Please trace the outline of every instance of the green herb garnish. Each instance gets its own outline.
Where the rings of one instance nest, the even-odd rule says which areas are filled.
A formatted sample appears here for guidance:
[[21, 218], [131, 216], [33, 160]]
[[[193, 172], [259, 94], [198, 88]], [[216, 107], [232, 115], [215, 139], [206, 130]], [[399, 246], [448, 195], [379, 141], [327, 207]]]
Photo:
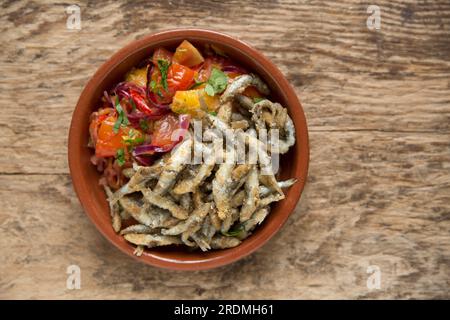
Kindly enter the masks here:
[[116, 153], [116, 158], [119, 165], [119, 166], [123, 166], [125, 163], [125, 154], [124, 149], [118, 149]]
[[140, 144], [144, 142], [145, 140], [145, 138], [141, 136], [138, 136], [138, 131], [134, 130], [135, 129], [131, 129], [128, 131], [128, 135], [124, 136], [122, 136], [122, 138], [125, 144], [131, 146]]
[[150, 83], [150, 88], [152, 92], [154, 92], [157, 84], [155, 80], [151, 80]]
[[168, 71], [169, 65], [170, 67], [170, 62], [162, 59], [161, 59], [157, 61], [158, 67], [161, 73], [161, 82], [163, 87], [167, 92], [168, 88], [167, 77]]
[[255, 97], [253, 100], [254, 103], [257, 103], [261, 101], [265, 100], [265, 98], [259, 97]]
[[128, 118], [127, 117], [120, 103], [119, 99], [116, 95], [115, 108], [118, 113], [118, 117], [117, 120], [114, 125], [113, 130], [113, 132], [117, 134], [119, 131], [120, 126], [123, 125], [125, 126], [129, 124]]
[[211, 111], [213, 112], [209, 112], [210, 115], [217, 116], [217, 112]]
[[205, 88], [205, 91], [208, 95], [213, 96], [222, 92], [226, 89], [228, 82], [228, 78], [226, 74], [220, 70], [216, 68], [213, 68], [211, 72], [210, 78], [208, 79], [207, 84]]
[[205, 88], [205, 91], [208, 95], [213, 96], [215, 95], [215, 91], [211, 84], [208, 83]]
[[201, 85], [205, 83], [206, 82], [201, 81], [197, 82], [195, 79], [195, 83], [188, 89], [190, 90], [194, 89]]
[[244, 224], [239, 224], [237, 227], [232, 230], [230, 230], [227, 232], [222, 232], [223, 235], [231, 237], [238, 236], [243, 232], [245, 231]]
[[124, 143], [128, 145], [137, 145], [143, 143], [145, 141], [144, 137], [138, 137], [136, 138], [127, 138], [123, 139]]
[[144, 119], [140, 119], [139, 122], [139, 126], [142, 130], [146, 132], [147, 130], [148, 132], [149, 126], [148, 122]]
[[132, 107], [132, 111], [135, 112], [136, 110], [136, 105], [133, 99], [130, 98], [130, 103]]

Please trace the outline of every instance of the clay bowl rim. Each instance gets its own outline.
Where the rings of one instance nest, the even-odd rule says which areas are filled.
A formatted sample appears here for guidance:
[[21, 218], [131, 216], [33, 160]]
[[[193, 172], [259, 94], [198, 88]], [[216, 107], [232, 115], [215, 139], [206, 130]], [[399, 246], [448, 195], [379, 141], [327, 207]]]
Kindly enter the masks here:
[[[113, 245], [123, 252], [137, 260], [156, 267], [175, 270], [199, 270], [210, 269], [229, 264], [243, 258], [258, 249], [277, 233], [294, 210], [303, 190], [307, 177], [309, 161], [309, 146], [307, 124], [302, 106], [293, 88], [278, 68], [266, 57], [248, 44], [227, 34], [205, 29], [172, 29], [145, 36], [130, 43], [118, 51], [102, 64], [88, 82], [82, 92], [72, 116], [68, 142], [68, 158], [71, 178], [76, 193], [85, 212], [96, 227]], [[83, 123], [88, 121], [83, 113], [87, 109], [92, 110], [91, 102], [100, 99], [94, 96], [95, 89], [99, 86], [114, 69], [119, 67], [122, 62], [146, 48], [150, 51], [160, 43], [175, 40], [180, 41], [184, 39], [220, 44], [236, 51], [234, 59], [239, 60], [251, 59], [255, 66], [263, 72], [257, 72], [267, 81], [275, 83], [277, 94], [283, 99], [296, 128], [296, 138], [295, 155], [297, 162], [293, 164], [295, 176], [299, 181], [286, 192], [286, 198], [280, 202], [284, 206], [272, 217], [274, 208], [269, 216], [270, 222], [264, 223], [248, 238], [235, 248], [213, 251], [212, 257], [197, 259], [193, 256], [200, 254], [192, 254], [193, 258], [184, 259], [192, 253], [177, 253], [180, 257], [184, 255], [183, 259], [164, 256], [161, 252], [146, 249], [145, 253], [140, 257], [136, 257], [133, 253], [134, 247], [112, 231], [111, 224], [105, 225], [98, 217], [105, 215], [110, 216], [106, 206], [106, 196], [102, 204], [91, 195], [98, 186], [98, 181], [94, 181], [85, 174], [85, 166], [89, 161], [83, 158], [81, 150], [88, 147], [82, 144], [83, 135], [80, 131]], [[212, 252], [199, 253], [206, 256]]]

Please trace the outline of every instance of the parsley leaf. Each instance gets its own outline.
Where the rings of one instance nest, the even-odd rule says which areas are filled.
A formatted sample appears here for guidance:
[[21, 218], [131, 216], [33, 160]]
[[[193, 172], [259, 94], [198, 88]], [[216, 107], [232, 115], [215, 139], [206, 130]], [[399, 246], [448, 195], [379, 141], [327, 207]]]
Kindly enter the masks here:
[[128, 145], [137, 145], [143, 143], [145, 141], [144, 137], [140, 137], [132, 138], [131, 137], [123, 139], [124, 143]]
[[163, 88], [167, 91], [168, 90], [168, 86], [167, 79], [168, 69], [170, 65], [170, 62], [162, 59], [161, 59], [157, 61], [158, 67], [161, 73], [161, 80]]
[[116, 122], [115, 123], [113, 128], [113, 132], [117, 134], [121, 125], [128, 125], [129, 123], [128, 119], [121, 105], [120, 104], [119, 98], [116, 96], [115, 107], [118, 113], [118, 117]]
[[125, 163], [125, 154], [124, 149], [118, 149], [116, 153], [116, 158], [119, 165], [119, 166], [123, 166]]
[[257, 103], [261, 101], [265, 100], [265, 98], [259, 97], [255, 97], [253, 100], [254, 103]]
[[211, 72], [210, 78], [208, 79], [207, 84], [205, 88], [205, 91], [208, 95], [213, 96], [222, 92], [226, 89], [228, 82], [228, 78], [226, 74], [220, 70], [216, 68], [213, 68]]
[[229, 232], [222, 232], [223, 235], [231, 237], [238, 236], [243, 232], [245, 231], [244, 224], [240, 224], [235, 228], [234, 229], [227, 231]]
[[213, 96], [215, 95], [215, 91], [212, 85], [208, 83], [205, 88], [205, 91], [208, 95]]

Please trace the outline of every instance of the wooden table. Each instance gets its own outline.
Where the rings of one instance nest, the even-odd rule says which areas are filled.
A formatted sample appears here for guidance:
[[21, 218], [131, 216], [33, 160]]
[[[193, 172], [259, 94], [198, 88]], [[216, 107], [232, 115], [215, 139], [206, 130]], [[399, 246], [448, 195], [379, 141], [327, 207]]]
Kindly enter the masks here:
[[[366, 11], [371, 2], [363, 1], [140, 1], [81, 2], [81, 30], [66, 29], [68, 1], [18, 1], [1, 1], [0, 38], [3, 45], [0, 54], [0, 146], [1, 150], [0, 165], [0, 298], [140, 298], [190, 298], [450, 298], [450, 3], [446, 0], [426, 1], [375, 1], [381, 11], [381, 30], [369, 30], [366, 21], [369, 15]], [[118, 251], [101, 236], [85, 215], [73, 191], [67, 163], [67, 135], [72, 112], [83, 87], [98, 67], [117, 50], [129, 42], [150, 33], [176, 27], [201, 27], [229, 33], [253, 45], [275, 62], [294, 86], [303, 104], [309, 125], [311, 156], [308, 184], [294, 214], [275, 238], [254, 254], [234, 264], [214, 270], [190, 273], [159, 270], [135, 261]], [[81, 268], [81, 290], [66, 289], [67, 267], [73, 263]], [[380, 288], [366, 285], [372, 281], [380, 274]]]

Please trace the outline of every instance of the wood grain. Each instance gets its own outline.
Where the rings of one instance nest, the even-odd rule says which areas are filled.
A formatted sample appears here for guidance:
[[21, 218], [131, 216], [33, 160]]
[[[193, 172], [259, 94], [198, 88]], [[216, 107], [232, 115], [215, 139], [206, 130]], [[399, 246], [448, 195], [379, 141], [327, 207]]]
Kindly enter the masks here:
[[[0, 203], [0, 247], [4, 258], [0, 267], [0, 298], [367, 298], [449, 298], [450, 270], [450, 3], [446, 1], [377, 1], [382, 17], [380, 31], [369, 31], [366, 26], [368, 1], [245, 1], [170, 1], [132, 1], [79, 2], [82, 14], [82, 30], [67, 30], [65, 8], [72, 3], [53, 1], [0, 1], [0, 38], [4, 44], [0, 53], [0, 93], [1, 97], [0, 130]], [[309, 180], [301, 200], [289, 222], [275, 238], [253, 255], [235, 264], [214, 270], [189, 274], [158, 270], [136, 262], [120, 253], [99, 234], [84, 214], [72, 189], [67, 163], [67, 135], [72, 112], [82, 88], [97, 68], [117, 50], [130, 41], [149, 33], [175, 27], [199, 27], [219, 30], [238, 37], [259, 49], [277, 64], [296, 89], [305, 110], [310, 130], [311, 160]], [[80, 265], [82, 273], [82, 290], [66, 290], [66, 267], [71, 264]], [[369, 290], [366, 285], [368, 265], [378, 265], [382, 273], [381, 290]]]

